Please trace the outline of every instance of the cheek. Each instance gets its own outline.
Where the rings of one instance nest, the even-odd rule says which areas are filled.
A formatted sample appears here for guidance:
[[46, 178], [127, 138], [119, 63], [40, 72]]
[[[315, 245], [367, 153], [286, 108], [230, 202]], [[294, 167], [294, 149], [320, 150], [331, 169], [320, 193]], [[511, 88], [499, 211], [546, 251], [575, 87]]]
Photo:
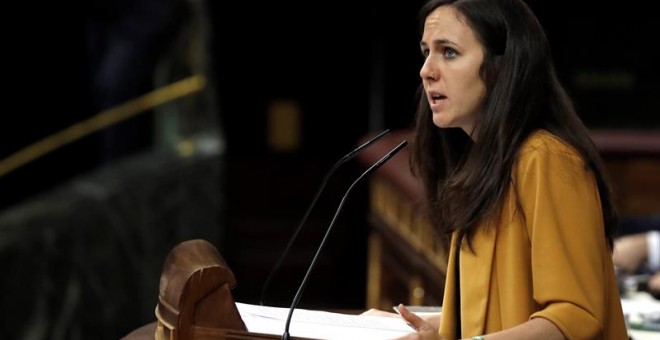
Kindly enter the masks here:
[[466, 94], [470, 94], [466, 96], [467, 103], [465, 103], [475, 111], [481, 104], [485, 96], [486, 92], [486, 87], [484, 82], [479, 78], [473, 81], [464, 89]]

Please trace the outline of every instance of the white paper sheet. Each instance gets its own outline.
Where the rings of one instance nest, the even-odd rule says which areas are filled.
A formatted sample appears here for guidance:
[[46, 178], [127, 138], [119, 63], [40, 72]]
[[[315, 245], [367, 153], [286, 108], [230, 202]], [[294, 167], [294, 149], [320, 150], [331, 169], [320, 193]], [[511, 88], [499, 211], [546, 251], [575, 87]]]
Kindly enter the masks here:
[[[382, 316], [356, 315], [301, 309], [295, 309], [290, 323], [289, 332], [291, 336], [318, 339], [341, 339], [345, 340], [358, 339], [383, 340], [397, 338], [415, 331], [402, 319]], [[277, 335], [283, 334], [286, 321], [290, 308], [264, 306], [241, 303], [236, 302], [237, 306], [242, 318], [250, 332]]]

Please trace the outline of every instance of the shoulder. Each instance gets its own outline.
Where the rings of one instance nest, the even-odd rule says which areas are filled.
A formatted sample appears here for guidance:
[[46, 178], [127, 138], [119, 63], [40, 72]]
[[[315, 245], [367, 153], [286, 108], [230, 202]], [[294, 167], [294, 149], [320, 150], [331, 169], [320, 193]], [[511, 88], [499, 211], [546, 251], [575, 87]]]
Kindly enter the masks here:
[[585, 164], [581, 156], [577, 150], [559, 137], [554, 135], [546, 130], [537, 130], [531, 134], [523, 143], [519, 151], [514, 171], [517, 177], [522, 175], [529, 174], [530, 171], [537, 172], [542, 172], [565, 171], [571, 169], [574, 171], [582, 172], [586, 169]]
[[581, 162], [582, 158], [576, 149], [560, 138], [545, 130], [537, 130], [531, 134], [523, 143], [519, 151], [518, 160], [521, 162], [539, 157], [544, 158], [548, 157], [570, 159]]
[[577, 150], [560, 138], [545, 131], [538, 131], [531, 135], [524, 143], [520, 150], [518, 158], [512, 172], [512, 183], [526, 211], [535, 211], [541, 207], [545, 207], [552, 210], [561, 205], [567, 205], [584, 208], [585, 202], [597, 202], [599, 198], [595, 194], [598, 190], [596, 180], [593, 173], [586, 164]]
[[521, 158], [531, 156], [537, 154], [546, 154], [546, 153], [577, 157], [580, 158], [579, 154], [574, 148], [564, 141], [546, 130], [536, 130], [524, 141], [520, 150], [519, 154]]

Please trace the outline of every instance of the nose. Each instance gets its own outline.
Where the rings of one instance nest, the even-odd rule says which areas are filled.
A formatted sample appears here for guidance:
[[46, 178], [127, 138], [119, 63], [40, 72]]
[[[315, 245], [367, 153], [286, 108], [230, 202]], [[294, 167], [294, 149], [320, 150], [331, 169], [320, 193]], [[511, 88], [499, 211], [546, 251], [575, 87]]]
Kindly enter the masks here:
[[430, 61], [430, 58], [426, 58], [426, 59], [420, 70], [420, 77], [424, 80], [437, 80], [438, 78], [437, 70], [432, 64]]

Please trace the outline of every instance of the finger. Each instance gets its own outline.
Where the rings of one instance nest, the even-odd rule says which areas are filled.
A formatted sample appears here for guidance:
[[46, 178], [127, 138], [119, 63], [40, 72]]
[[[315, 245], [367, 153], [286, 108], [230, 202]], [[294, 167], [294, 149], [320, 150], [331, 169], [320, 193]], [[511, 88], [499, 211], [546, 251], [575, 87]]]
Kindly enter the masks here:
[[418, 332], [426, 330], [431, 330], [431, 325], [414, 313], [408, 310], [403, 304], [399, 304], [399, 311], [402, 317], [418, 331]]

